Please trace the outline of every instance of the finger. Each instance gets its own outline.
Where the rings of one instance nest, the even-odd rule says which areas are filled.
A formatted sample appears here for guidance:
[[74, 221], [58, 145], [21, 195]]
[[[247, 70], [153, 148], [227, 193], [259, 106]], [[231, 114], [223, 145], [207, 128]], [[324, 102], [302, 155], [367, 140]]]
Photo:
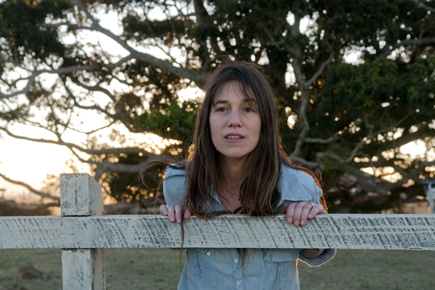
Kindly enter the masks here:
[[286, 218], [289, 224], [292, 224], [293, 222], [294, 212], [296, 204], [297, 203], [292, 203], [287, 206], [286, 214]]
[[168, 210], [166, 206], [167, 205], [161, 205], [159, 208], [160, 215], [161, 214], [165, 216], [169, 215], [168, 214]]
[[278, 210], [278, 213], [283, 214], [285, 214], [287, 212], [288, 204], [286, 204], [282, 205]]
[[191, 212], [189, 208], [187, 207], [184, 212], [184, 219], [189, 219], [191, 216]]
[[[301, 225], [303, 211], [307, 204], [308, 204], [307, 208], [304, 210], [308, 211], [311, 207], [306, 201], [296, 202], [294, 213], [293, 216], [293, 223], [296, 227], [297, 226]], [[306, 222], [306, 216], [308, 212], [306, 212], [304, 217]]]
[[182, 206], [180, 205], [176, 205], [175, 208], [175, 214], [177, 223], [181, 224], [182, 220]]
[[300, 217], [302, 210], [304, 204], [303, 204], [300, 202], [294, 202], [293, 219], [293, 223], [296, 227], [300, 225]]
[[168, 209], [168, 214], [169, 220], [171, 223], [175, 222], [175, 210], [174, 206], [169, 206]]
[[312, 204], [308, 203], [307, 203], [303, 205], [300, 217], [300, 224], [301, 226], [305, 226], [307, 222], [308, 218], [308, 216], [311, 211], [314, 207]]
[[308, 215], [308, 219], [311, 219], [315, 217], [316, 215], [321, 214], [326, 214], [326, 212], [322, 205], [312, 203], [313, 206], [311, 210]]

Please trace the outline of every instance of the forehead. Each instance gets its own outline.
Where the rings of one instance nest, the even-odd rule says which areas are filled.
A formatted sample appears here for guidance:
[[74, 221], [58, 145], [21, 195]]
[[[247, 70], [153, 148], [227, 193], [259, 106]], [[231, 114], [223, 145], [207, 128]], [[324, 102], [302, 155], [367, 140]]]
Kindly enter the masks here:
[[217, 89], [213, 99], [213, 103], [214, 103], [219, 100], [226, 100], [234, 98], [238, 98], [243, 101], [256, 102], [256, 97], [252, 90], [249, 86], [245, 86], [245, 88], [240, 82], [236, 81], [228, 81], [223, 84]]

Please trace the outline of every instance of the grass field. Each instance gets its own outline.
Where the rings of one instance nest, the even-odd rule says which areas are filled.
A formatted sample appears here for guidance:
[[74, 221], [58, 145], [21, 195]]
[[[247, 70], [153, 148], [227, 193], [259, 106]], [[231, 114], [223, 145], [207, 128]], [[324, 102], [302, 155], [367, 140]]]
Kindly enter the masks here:
[[[332, 261], [318, 268], [310, 268], [303, 263], [299, 263], [299, 272], [301, 280], [301, 289], [311, 290], [324, 289], [346, 290], [351, 289], [365, 289], [406, 290], [410, 289], [429, 290], [435, 289], [435, 252], [399, 251], [340, 250]], [[176, 289], [181, 270], [179, 260], [179, 251], [164, 249], [106, 249], [106, 277], [108, 290], [149, 289], [153, 290], [164, 289]], [[0, 290], [8, 289], [47, 290], [61, 289], [61, 250], [0, 250]], [[24, 280], [18, 277], [18, 268], [28, 265], [32, 265], [43, 273], [43, 278], [30, 280]]]

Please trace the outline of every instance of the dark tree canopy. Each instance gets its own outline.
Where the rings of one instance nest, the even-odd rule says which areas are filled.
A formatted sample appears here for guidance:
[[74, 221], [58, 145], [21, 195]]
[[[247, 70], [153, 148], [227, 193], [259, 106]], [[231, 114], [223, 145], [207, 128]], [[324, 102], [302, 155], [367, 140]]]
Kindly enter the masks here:
[[[345, 187], [343, 176], [353, 175], [364, 192], [377, 192], [383, 197], [376, 205], [358, 204], [348, 195], [340, 196], [353, 211], [368, 211], [393, 205], [403, 185], [418, 184], [421, 178], [434, 178], [435, 161], [428, 155], [413, 160], [399, 151], [401, 146], [415, 140], [424, 140], [428, 152], [434, 149], [435, 123], [435, 2], [430, 0], [373, 0], [347, 1], [288, 0], [156, 1], [5, 0], [0, 3], [0, 132], [17, 138], [66, 146], [81, 161], [93, 165], [96, 179], [102, 181], [108, 193], [121, 200], [150, 198], [153, 192], [139, 188], [136, 179], [139, 169], [150, 160], [164, 158], [181, 159], [188, 155], [199, 99], [181, 101], [177, 96], [178, 92], [189, 87], [202, 87], [207, 76], [215, 67], [228, 60], [251, 61], [264, 67], [276, 92], [283, 146], [295, 163], [310, 167], [318, 167], [322, 173], [325, 192], [338, 185]], [[162, 155], [153, 154], [145, 147], [112, 147], [94, 142], [79, 144], [65, 141], [63, 135], [70, 130], [78, 130], [83, 111], [104, 116], [108, 126], [118, 124], [137, 134], [148, 132], [179, 141], [167, 146]], [[15, 134], [12, 126], [17, 123], [46, 129], [52, 133], [52, 139], [36, 139]], [[379, 186], [361, 168], [375, 168], [378, 176], [386, 171], [399, 177], [396, 181]], [[87, 42], [83, 35], [92, 32], [109, 39], [124, 50], [121, 54], [96, 42]], [[105, 27], [98, 18], [105, 13], [112, 13], [114, 27]], [[352, 63], [347, 60], [350, 52], [358, 56]], [[97, 134], [100, 128], [94, 128], [88, 135]], [[150, 181], [158, 179], [157, 171]], [[47, 75], [55, 81], [47, 83]]]

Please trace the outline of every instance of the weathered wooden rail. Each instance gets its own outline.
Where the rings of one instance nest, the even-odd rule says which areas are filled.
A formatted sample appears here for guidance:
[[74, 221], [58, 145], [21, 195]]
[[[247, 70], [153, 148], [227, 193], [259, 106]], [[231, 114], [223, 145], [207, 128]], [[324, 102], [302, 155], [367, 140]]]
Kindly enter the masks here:
[[[181, 244], [180, 226], [169, 222], [167, 218], [158, 215], [102, 216], [103, 206], [101, 188], [93, 178], [86, 174], [61, 174], [61, 216], [31, 217], [0, 217], [0, 249], [25, 248], [62, 248], [63, 289], [105, 289], [104, 248], [178, 248]], [[184, 248], [318, 248], [363, 249], [435, 250], [435, 215], [369, 215], [331, 214], [316, 217], [304, 227], [295, 227], [286, 223], [284, 215], [262, 218], [228, 215], [205, 221], [193, 217], [185, 223]]]

